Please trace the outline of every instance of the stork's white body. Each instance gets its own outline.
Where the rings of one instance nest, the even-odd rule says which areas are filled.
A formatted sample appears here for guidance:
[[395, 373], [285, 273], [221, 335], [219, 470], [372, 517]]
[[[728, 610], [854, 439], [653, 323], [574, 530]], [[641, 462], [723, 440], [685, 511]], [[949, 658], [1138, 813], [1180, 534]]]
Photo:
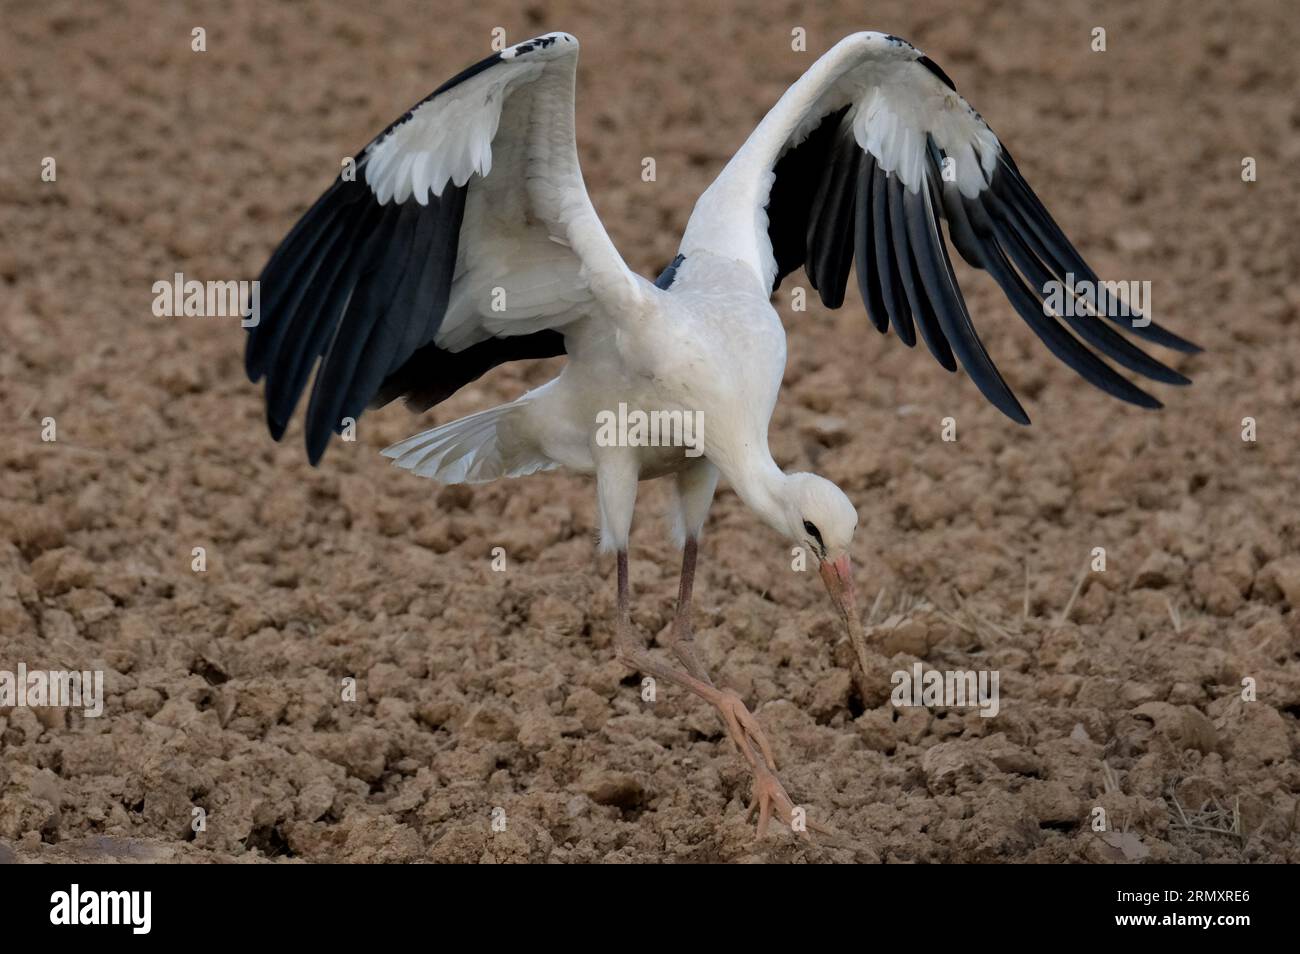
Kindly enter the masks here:
[[699, 414], [703, 422], [704, 455], [728, 471], [749, 452], [766, 445], [767, 428], [780, 385], [785, 361], [785, 334], [779, 317], [765, 296], [736, 282], [743, 270], [734, 263], [704, 254], [683, 263], [671, 288], [666, 291], [642, 280], [642, 300], [633, 313], [613, 319], [605, 314], [585, 318], [566, 328], [568, 363], [556, 379], [523, 397], [524, 414], [543, 454], [569, 469], [588, 474], [615, 457], [636, 461], [640, 478], [647, 479], [677, 472], [696, 461], [681, 447], [603, 447], [596, 441], [599, 416], [623, 403], [631, 411], [685, 411]]
[[[564, 328], [569, 359], [558, 377], [495, 412], [496, 438], [478, 445], [472, 454], [452, 462], [479, 481], [504, 475], [494, 467], [475, 470], [475, 462], [499, 460], [503, 473], [526, 472], [560, 466], [577, 473], [599, 475], [603, 545], [616, 549], [626, 546], [638, 481], [678, 474], [679, 507], [673, 534], [699, 533], [716, 481], [715, 466], [742, 494], [757, 493], [759, 485], [751, 478], [777, 469], [768, 451], [767, 432], [783, 376], [786, 354], [785, 329], [753, 272], [738, 263], [704, 251], [683, 261], [669, 290], [638, 277], [639, 301], [618, 315], [603, 312], [578, 319]], [[683, 446], [632, 446], [598, 441], [598, 422], [622, 403], [630, 413], [686, 412], [702, 422], [702, 456]], [[396, 445], [385, 452], [402, 463], [427, 461], [427, 446], [465, 426], [457, 421]], [[428, 476], [456, 479], [437, 463]]]

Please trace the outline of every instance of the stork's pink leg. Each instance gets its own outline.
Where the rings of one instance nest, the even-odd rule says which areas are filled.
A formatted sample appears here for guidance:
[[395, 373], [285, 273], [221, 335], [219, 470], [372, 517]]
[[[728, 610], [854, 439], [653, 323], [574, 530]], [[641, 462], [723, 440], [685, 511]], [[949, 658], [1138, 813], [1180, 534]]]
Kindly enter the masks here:
[[716, 688], [694, 655], [689, 613], [697, 549], [694, 539], [689, 539], [684, 557], [678, 605], [671, 646], [688, 671], [684, 672], [663, 664], [651, 655], [634, 631], [630, 619], [630, 597], [627, 550], [617, 553], [617, 598], [616, 651], [621, 662], [644, 673], [686, 689], [718, 709], [728, 735], [749, 766], [755, 780], [749, 815], [758, 814], [758, 836], [763, 837], [773, 814], [793, 828], [795, 807], [776, 773], [775, 761], [770, 745], [757, 720], [734, 691]]
[[712, 687], [712, 681], [695, 654], [694, 633], [691, 617], [693, 585], [698, 553], [698, 539], [694, 536], [688, 536], [684, 543], [678, 600], [673, 622], [670, 648], [692, 676]]

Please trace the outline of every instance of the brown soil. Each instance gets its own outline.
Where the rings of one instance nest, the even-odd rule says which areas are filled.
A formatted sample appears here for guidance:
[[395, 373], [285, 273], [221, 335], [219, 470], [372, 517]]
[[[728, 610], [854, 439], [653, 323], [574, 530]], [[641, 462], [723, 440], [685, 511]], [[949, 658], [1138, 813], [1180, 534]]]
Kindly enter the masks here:
[[[1286, 2], [1043, 4], [969, 0], [827, 4], [541, 4], [505, 16], [484, 3], [221, 4], [207, 15], [139, 0], [110, 7], [57, 0], [4, 11], [0, 403], [11, 423], [0, 449], [0, 668], [104, 668], [106, 715], [0, 708], [0, 859], [464, 861], [872, 860], [903, 861], [1299, 861], [1300, 523], [1295, 506], [1299, 395], [1295, 231], [1300, 129], [1294, 12]], [[717, 500], [702, 552], [698, 635], [707, 664], [759, 711], [796, 800], [841, 837], [804, 843], [783, 831], [758, 844], [744, 818], [749, 780], [707, 707], [664, 688], [653, 707], [611, 652], [612, 566], [593, 557], [594, 491], [584, 479], [552, 475], [472, 489], [442, 489], [390, 468], [376, 451], [417, 429], [505, 399], [552, 374], [556, 365], [504, 368], [419, 420], [397, 405], [363, 418], [356, 443], [335, 443], [319, 470], [306, 465], [299, 426], [280, 447], [265, 435], [260, 392], [242, 376], [243, 332], [229, 319], [155, 319], [150, 285], [179, 271], [203, 279], [249, 278], [345, 155], [413, 101], [480, 54], [498, 24], [514, 39], [556, 28], [581, 37], [580, 148], [593, 199], [630, 264], [648, 274], [670, 260], [693, 201], [784, 88], [836, 38], [869, 27], [909, 37], [940, 63], [1016, 152], [1021, 168], [1103, 276], [1152, 281], [1155, 316], [1208, 348], [1176, 364], [1196, 379], [1156, 414], [1126, 407], [1090, 389], [1049, 356], [985, 277], [961, 272], [975, 321], [1035, 421], [1019, 429], [983, 402], [971, 382], [871, 330], [859, 306], [792, 316], [787, 386], [771, 432], [780, 462], [837, 480], [861, 508], [855, 556], [879, 665], [854, 685], [849, 652], [814, 574], [791, 573], [787, 550], [726, 491]], [[892, 707], [889, 674], [919, 660], [936, 669], [998, 669], [1001, 714]], [[661, 637], [670, 618], [677, 568], [654, 485], [646, 487], [633, 554], [636, 623]], [[1059, 619], [1094, 547], [1106, 548], [1106, 571], [1087, 573], [1066, 620]], [[810, 54], [789, 51], [792, 27], [807, 28]], [[658, 182], [640, 181], [641, 157], [657, 158]], [[1108, 52], [1088, 49], [1094, 26], [1108, 29]], [[206, 28], [208, 53], [190, 51], [192, 27]], [[42, 157], [57, 159], [57, 182], [39, 181]], [[939, 440], [943, 417], [957, 418], [958, 441]], [[1258, 182], [1241, 181], [1242, 157], [1258, 160]], [[357, 702], [340, 701], [343, 678], [357, 678]], [[1111, 831], [1092, 830], [1094, 808], [1106, 809]], [[1242, 441], [1242, 418], [1256, 419], [1258, 441]], [[509, 555], [506, 573], [490, 569], [495, 546]], [[57, 442], [40, 440], [45, 417], [57, 421]], [[190, 570], [197, 546], [207, 550], [207, 572]], [[193, 807], [206, 810], [206, 831], [191, 831]]]

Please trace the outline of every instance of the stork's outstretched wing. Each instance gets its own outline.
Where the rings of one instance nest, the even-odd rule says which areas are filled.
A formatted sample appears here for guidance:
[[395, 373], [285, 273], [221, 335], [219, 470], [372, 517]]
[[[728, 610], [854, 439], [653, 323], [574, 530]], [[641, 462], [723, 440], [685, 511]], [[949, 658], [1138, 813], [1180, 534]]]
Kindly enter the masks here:
[[785, 94], [698, 202], [680, 247], [688, 262], [693, 251], [704, 250], [746, 261], [770, 291], [801, 265], [826, 306], [837, 309], [843, 302], [851, 264], [871, 320], [883, 334], [891, 324], [907, 346], [915, 345], [916, 328], [934, 357], [950, 371], [960, 362], [987, 398], [1012, 419], [1025, 424], [1029, 419], [987, 354], [971, 322], [949, 260], [940, 221], [947, 220], [949, 240], [970, 265], [986, 270], [999, 284], [1020, 316], [1058, 358], [1096, 386], [1130, 403], [1158, 408], [1159, 402], [1111, 368], [1089, 346], [1124, 367], [1157, 381], [1185, 385], [1186, 377], [1146, 354], [1096, 316], [1096, 312], [1143, 339], [1188, 353], [1200, 348], [1127, 309], [1107, 292], [1026, 183], [1007, 150], [938, 66], [904, 40], [875, 32], [849, 36], [821, 58]]
[[579, 166], [574, 138], [574, 80], [579, 43], [567, 33], [552, 33], [515, 45], [463, 71], [386, 128], [355, 159], [355, 176], [342, 175], [287, 235], [262, 272], [258, 321], [247, 342], [246, 371], [253, 382], [266, 376], [267, 419], [274, 438], [281, 438], [318, 357], [323, 357], [307, 410], [306, 438], [310, 460], [315, 464], [342, 420], [403, 395], [418, 409], [428, 408], [502, 361], [564, 353], [562, 327], [603, 304], [627, 306], [642, 294], [590, 204]]

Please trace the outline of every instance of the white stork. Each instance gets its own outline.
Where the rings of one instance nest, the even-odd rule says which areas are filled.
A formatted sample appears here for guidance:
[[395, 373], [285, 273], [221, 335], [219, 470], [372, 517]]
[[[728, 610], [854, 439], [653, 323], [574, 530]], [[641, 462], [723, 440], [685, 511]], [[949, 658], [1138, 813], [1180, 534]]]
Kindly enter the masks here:
[[[252, 381], [266, 377], [267, 419], [278, 441], [320, 357], [306, 415], [307, 453], [315, 465], [342, 421], [401, 396], [422, 412], [502, 362], [568, 354], [560, 375], [518, 399], [416, 435], [383, 451], [400, 467], [442, 483], [482, 482], [560, 468], [596, 476], [602, 548], [617, 553], [617, 658], [634, 668], [685, 688], [713, 704], [754, 776], [753, 802], [762, 835], [773, 813], [790, 825], [793, 811], [761, 727], [735, 693], [715, 686], [693, 652], [690, 604], [699, 537], [720, 475], [765, 524], [812, 555], [861, 659], [865, 651], [848, 558], [858, 512], [840, 488], [813, 473], [784, 473], [769, 452], [767, 433], [786, 363], [785, 331], [770, 298], [785, 276], [802, 266], [826, 307], [842, 305], [852, 264], [868, 316], [882, 334], [891, 326], [908, 347], [920, 336], [937, 361], [952, 372], [960, 362], [984, 396], [1015, 422], [1030, 421], [982, 346], [954, 278], [940, 221], [963, 259], [993, 276], [1021, 318], [1056, 356], [1101, 390], [1145, 408], [1161, 405], [1093, 353], [1158, 382], [1185, 385], [1187, 378], [1136, 347], [1103, 319], [1153, 343], [1188, 353], [1200, 349], [1156, 324], [1117, 319], [1116, 302], [1097, 298], [1099, 317], [1045, 307], [1048, 283], [1097, 279], [1023, 179], [1005, 146], [932, 60], [898, 37], [864, 31], [840, 41], [791, 86], [697, 202], [672, 265], [653, 283], [629, 271], [588, 200], [573, 134], [577, 39], [559, 31], [520, 43], [470, 67], [444, 84], [373, 139], [356, 158], [356, 176], [340, 176], [291, 230], [261, 273], [261, 310], [247, 342], [246, 369]], [[670, 476], [676, 494], [675, 531], [685, 551], [671, 645], [681, 669], [654, 657], [629, 623], [628, 544], [639, 480]], [[699, 412], [704, 423], [702, 456], [679, 447], [604, 446], [596, 437], [598, 416], [621, 405], [638, 412]]]

